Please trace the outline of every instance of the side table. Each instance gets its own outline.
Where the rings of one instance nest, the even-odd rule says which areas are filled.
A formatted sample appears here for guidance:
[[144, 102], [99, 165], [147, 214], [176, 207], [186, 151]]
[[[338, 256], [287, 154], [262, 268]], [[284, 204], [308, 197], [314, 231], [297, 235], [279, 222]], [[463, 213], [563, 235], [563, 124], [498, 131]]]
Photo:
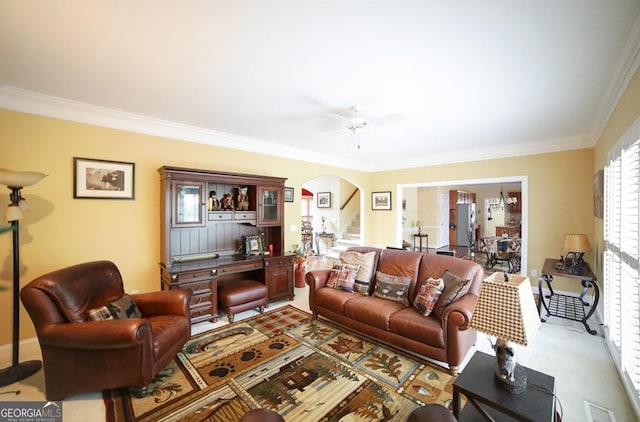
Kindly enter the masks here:
[[[423, 238], [427, 239], [426, 240], [426, 249], [428, 254], [429, 241], [428, 236], [429, 238], [428, 234], [424, 233], [413, 234], [413, 250], [416, 251], [422, 252], [423, 248]], [[419, 242], [419, 246], [417, 246], [417, 241]]]
[[[546, 311], [546, 315], [541, 318], [541, 322], [546, 322], [550, 316], [554, 316], [580, 322], [584, 325], [587, 332], [592, 335], [597, 334], [597, 331], [590, 328], [587, 321], [596, 310], [600, 293], [595, 274], [592, 271], [588, 263], [584, 262], [584, 266], [582, 274], [570, 274], [568, 271], [568, 265], [563, 266], [563, 270], [556, 267], [560, 260], [550, 258], [546, 258], [538, 283], [539, 296], [538, 311], [539, 313], [542, 305]], [[555, 293], [551, 285], [554, 276], [564, 277], [581, 280], [582, 290], [578, 296], [561, 294]], [[583, 299], [589, 289], [593, 289], [593, 303], [590, 304]], [[543, 283], [546, 284], [550, 294], [545, 296], [542, 291]]]
[[[458, 421], [483, 420], [510, 421], [553, 422], [555, 415], [555, 378], [528, 368], [524, 368], [527, 372], [527, 388], [522, 394], [512, 394], [503, 389], [495, 378], [494, 371], [496, 364], [496, 357], [480, 352], [476, 352], [453, 385], [453, 414]], [[467, 398], [468, 402], [460, 413], [460, 394]]]

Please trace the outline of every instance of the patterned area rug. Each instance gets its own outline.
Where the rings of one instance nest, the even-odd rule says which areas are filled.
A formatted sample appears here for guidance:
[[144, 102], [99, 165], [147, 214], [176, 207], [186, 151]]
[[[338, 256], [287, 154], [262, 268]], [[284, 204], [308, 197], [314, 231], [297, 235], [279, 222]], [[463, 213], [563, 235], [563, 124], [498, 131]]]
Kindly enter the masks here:
[[403, 356], [342, 330], [322, 319], [313, 319], [310, 315], [291, 306], [287, 306], [197, 336], [191, 339], [173, 362], [159, 374], [152, 384], [150, 394], [142, 399], [131, 397], [126, 390], [104, 392], [108, 421], [238, 421], [242, 415], [252, 408], [269, 408], [278, 412], [288, 421], [404, 421], [411, 411], [422, 404], [437, 403], [450, 407], [454, 377], [433, 365]]

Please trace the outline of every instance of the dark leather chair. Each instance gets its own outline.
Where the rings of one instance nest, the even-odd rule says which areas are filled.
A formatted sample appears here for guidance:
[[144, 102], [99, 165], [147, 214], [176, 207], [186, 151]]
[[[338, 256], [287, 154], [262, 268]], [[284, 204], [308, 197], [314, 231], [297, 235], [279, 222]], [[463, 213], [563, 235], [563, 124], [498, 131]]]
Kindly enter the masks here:
[[249, 411], [244, 415], [241, 418], [239, 422], [283, 422], [285, 421], [283, 417], [277, 413], [269, 409], [254, 409]]
[[429, 404], [424, 406], [416, 408], [407, 418], [406, 422], [457, 422], [451, 411], [439, 404]]
[[190, 317], [189, 306], [191, 293], [186, 290], [163, 291], [130, 295], [143, 317], [137, 318], [88, 321], [88, 311], [100, 307], [117, 300], [124, 295], [122, 277], [116, 265], [108, 261], [94, 261], [65, 268], [38, 277], [23, 288], [20, 293], [21, 299], [34, 324], [42, 352], [47, 400], [57, 400], [83, 392], [128, 387], [137, 395], [145, 395], [145, 387], [176, 355], [190, 337]]

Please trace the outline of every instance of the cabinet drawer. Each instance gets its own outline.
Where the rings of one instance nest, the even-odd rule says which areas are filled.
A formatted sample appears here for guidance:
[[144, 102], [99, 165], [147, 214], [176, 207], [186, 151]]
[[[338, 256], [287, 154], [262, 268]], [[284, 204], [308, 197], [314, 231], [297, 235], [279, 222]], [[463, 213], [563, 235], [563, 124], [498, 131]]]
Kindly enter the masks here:
[[211, 283], [210, 281], [202, 281], [204, 282], [199, 282], [184, 284], [179, 287], [182, 289], [191, 290], [192, 294], [192, 301], [193, 303], [193, 298], [199, 295], [206, 295], [211, 296], [212, 292]]
[[231, 221], [233, 218], [233, 213], [231, 212], [209, 212], [208, 215], [208, 220], [211, 221]]
[[252, 220], [256, 220], [256, 212], [254, 211], [246, 211], [242, 212], [236, 212], [234, 215], [234, 219], [237, 220], [243, 221]]
[[190, 307], [192, 309], [203, 307], [205, 307], [209, 309], [211, 309], [212, 302], [212, 298], [211, 294], [204, 294], [200, 295], [192, 296]]
[[290, 266], [292, 265], [292, 261], [291, 257], [282, 256], [284, 257], [279, 257], [275, 258], [265, 259], [265, 267], [271, 267], [271, 268], [275, 267]]
[[261, 260], [257, 260], [253, 262], [238, 264], [222, 266], [218, 268], [218, 275], [238, 273], [239, 272], [245, 272], [263, 268], [263, 264]]
[[[192, 323], [195, 322], [199, 322], [199, 321], [208, 319], [213, 318], [213, 315], [211, 307], [201, 307], [199, 308], [195, 308], [190, 310], [191, 320], [192, 318]], [[198, 318], [201, 317], [203, 318]]]
[[188, 282], [205, 281], [211, 279], [215, 274], [215, 269], [209, 269], [205, 270], [191, 272], [178, 274], [172, 276], [173, 281], [180, 283]]

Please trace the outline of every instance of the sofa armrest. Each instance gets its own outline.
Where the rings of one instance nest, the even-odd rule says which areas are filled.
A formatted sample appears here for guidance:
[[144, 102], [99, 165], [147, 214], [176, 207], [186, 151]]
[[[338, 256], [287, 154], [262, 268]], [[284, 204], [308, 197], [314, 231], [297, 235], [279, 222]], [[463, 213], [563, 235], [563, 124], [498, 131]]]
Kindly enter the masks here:
[[311, 271], [306, 273], [305, 278], [306, 283], [310, 286], [310, 291], [314, 291], [326, 286], [331, 270], [326, 270], [317, 270]]
[[93, 321], [82, 323], [75, 323], [53, 324], [46, 327], [39, 333], [38, 338], [41, 345], [59, 348], [97, 350], [137, 347], [142, 343], [151, 341], [151, 328], [147, 320], [140, 318], [131, 318], [118, 320]]
[[478, 296], [472, 293], [466, 293], [464, 296], [448, 305], [445, 309], [442, 316], [442, 326], [446, 333], [447, 324], [453, 324], [460, 330], [466, 330], [470, 322], [477, 302]]
[[317, 270], [311, 271], [306, 273], [305, 278], [306, 283], [309, 285], [309, 306], [315, 317], [317, 315], [316, 306], [316, 302], [315, 297], [316, 291], [326, 286], [331, 270]]
[[178, 289], [174, 290], [168, 290], [134, 294], [130, 295], [142, 313], [143, 317], [162, 315], [174, 315], [190, 317], [190, 312], [189, 308], [191, 299], [191, 291], [184, 289]]

